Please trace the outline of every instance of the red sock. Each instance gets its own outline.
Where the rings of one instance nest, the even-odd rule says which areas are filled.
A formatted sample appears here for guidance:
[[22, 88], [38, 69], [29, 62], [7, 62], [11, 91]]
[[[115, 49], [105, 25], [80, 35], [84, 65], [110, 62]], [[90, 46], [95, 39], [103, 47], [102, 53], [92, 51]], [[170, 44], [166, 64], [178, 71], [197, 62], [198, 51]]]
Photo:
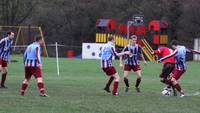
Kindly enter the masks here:
[[124, 77], [124, 82], [127, 88], [128, 86], [129, 88], [129, 82], [127, 77]]
[[118, 90], [118, 86], [119, 82], [117, 81], [115, 81], [114, 84], [113, 91], [113, 95], [116, 95]]
[[178, 84], [177, 84], [174, 86], [177, 90], [178, 91], [181, 93], [182, 93], [182, 89], [180, 85]]
[[41, 93], [41, 94], [45, 94], [45, 90], [44, 85], [43, 83], [38, 83], [38, 87]]
[[6, 78], [7, 73], [3, 73], [5, 74], [2, 74], [1, 85], [2, 86], [4, 86]]
[[137, 78], [135, 86], [136, 88], [140, 85], [141, 79], [142, 78]]
[[20, 90], [21, 95], [24, 95], [24, 93], [28, 86], [28, 84], [22, 83], [21, 88], [21, 92]]
[[106, 86], [108, 88], [109, 88], [111, 84], [114, 79], [114, 77], [110, 77], [110, 78], [107, 83]]

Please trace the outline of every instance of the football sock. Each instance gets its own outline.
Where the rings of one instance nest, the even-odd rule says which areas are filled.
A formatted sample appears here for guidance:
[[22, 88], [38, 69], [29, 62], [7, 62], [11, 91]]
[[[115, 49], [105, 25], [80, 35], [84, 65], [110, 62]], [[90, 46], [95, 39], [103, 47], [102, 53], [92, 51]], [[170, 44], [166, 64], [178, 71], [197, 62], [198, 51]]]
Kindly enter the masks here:
[[44, 85], [43, 83], [38, 83], [38, 87], [41, 93], [41, 94], [45, 94], [45, 90]]
[[7, 73], [3, 73], [5, 74], [2, 74], [1, 85], [2, 86], [4, 86], [6, 78]]
[[106, 88], [109, 88], [111, 84], [114, 79], [114, 77], [110, 77], [110, 78], [107, 83], [106, 86]]
[[21, 95], [24, 95], [24, 93], [28, 86], [28, 84], [24, 83], [22, 83], [21, 88], [21, 92], [20, 90]]
[[127, 77], [124, 77], [124, 82], [127, 88], [128, 86], [129, 88], [129, 82]]
[[139, 87], [141, 80], [141, 78], [137, 78], [135, 86], [136, 88]]
[[118, 86], [119, 82], [117, 81], [115, 81], [114, 84], [113, 91], [113, 95], [117, 95], [116, 94], [118, 90]]
[[183, 93], [180, 85], [178, 83], [175, 85], [174, 86], [177, 90], [178, 91], [181, 93]]

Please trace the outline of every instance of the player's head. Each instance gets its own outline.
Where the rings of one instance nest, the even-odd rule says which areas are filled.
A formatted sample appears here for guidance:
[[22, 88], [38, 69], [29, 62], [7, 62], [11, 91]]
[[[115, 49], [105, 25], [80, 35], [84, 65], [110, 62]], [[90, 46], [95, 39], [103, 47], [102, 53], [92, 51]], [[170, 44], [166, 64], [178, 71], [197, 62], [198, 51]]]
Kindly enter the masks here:
[[15, 32], [10, 31], [8, 33], [7, 31], [8, 38], [13, 39], [15, 34], [13, 33]]
[[114, 43], [115, 41], [114, 36], [109, 36], [108, 39], [108, 41], [110, 41]]
[[40, 36], [36, 36], [35, 38], [35, 42], [40, 43], [38, 44], [43, 45], [44, 43], [44, 41], [42, 37]]
[[177, 40], [172, 40], [171, 43], [172, 48], [175, 49], [177, 48], [178, 42]]
[[136, 44], [137, 42], [137, 36], [136, 35], [132, 35], [130, 38], [130, 44]]

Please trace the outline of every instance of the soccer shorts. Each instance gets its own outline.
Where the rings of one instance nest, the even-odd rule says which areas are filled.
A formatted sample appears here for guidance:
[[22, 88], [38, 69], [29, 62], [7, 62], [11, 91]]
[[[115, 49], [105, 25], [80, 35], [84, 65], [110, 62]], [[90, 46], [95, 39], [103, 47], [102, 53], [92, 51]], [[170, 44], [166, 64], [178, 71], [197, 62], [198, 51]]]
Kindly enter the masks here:
[[131, 71], [131, 69], [135, 72], [139, 70], [141, 70], [140, 65], [139, 64], [135, 65], [127, 65], [127, 63], [124, 67], [124, 71]]
[[42, 72], [40, 68], [38, 67], [25, 67], [25, 78], [27, 78], [27, 79], [31, 78], [32, 75], [36, 78], [42, 77]]
[[7, 61], [0, 59], [0, 65], [3, 67], [7, 67], [8, 63]]
[[116, 70], [112, 65], [112, 67], [102, 68], [102, 70], [107, 74], [105, 75], [111, 76], [109, 75], [113, 75], [118, 72]]
[[175, 66], [175, 64], [171, 63], [168, 63], [164, 64], [162, 71], [160, 75], [160, 79], [161, 78], [167, 79], [167, 78], [173, 70]]
[[182, 76], [185, 71], [186, 70], [179, 70], [175, 68], [174, 68], [172, 72], [172, 77], [176, 79], [177, 80]]

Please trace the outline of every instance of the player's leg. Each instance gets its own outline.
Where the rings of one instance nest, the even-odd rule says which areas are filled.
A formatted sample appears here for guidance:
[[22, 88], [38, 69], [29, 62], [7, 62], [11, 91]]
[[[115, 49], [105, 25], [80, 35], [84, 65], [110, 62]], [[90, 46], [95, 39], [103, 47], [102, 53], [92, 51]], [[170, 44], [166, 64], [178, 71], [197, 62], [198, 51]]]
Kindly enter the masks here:
[[26, 90], [28, 86], [31, 76], [30, 74], [28, 78], [28, 76], [26, 77], [25, 78], [22, 83], [20, 91], [20, 95], [24, 96]]
[[119, 78], [120, 80], [119, 74], [117, 72], [112, 76], [114, 77], [114, 81], [113, 92], [112, 91], [113, 96], [117, 96], [118, 92]]
[[41, 94], [40, 96], [46, 97], [47, 96], [45, 90], [43, 81], [42, 77], [38, 77], [36, 78], [38, 83], [37, 86], [38, 84], [38, 88]]
[[46, 94], [44, 85], [42, 77], [42, 72], [40, 68], [35, 68], [34, 70], [34, 74], [33, 74], [37, 80], [37, 85], [40, 92], [40, 96], [45, 97], [47, 97], [47, 94]]
[[137, 77], [135, 85], [136, 90], [139, 94], [140, 90], [139, 86], [141, 82], [141, 69], [139, 64], [133, 67], [133, 71], [136, 72]]
[[128, 92], [130, 86], [129, 85], [128, 75], [131, 70], [131, 69], [130, 65], [125, 65], [124, 69], [124, 73], [123, 77], [125, 85], [126, 85], [125, 92]]
[[137, 70], [139, 71], [136, 71], [137, 77], [135, 87], [137, 92], [139, 93], [140, 91], [139, 84], [140, 86], [141, 80], [141, 70]]
[[[175, 64], [169, 63], [168, 66], [168, 70], [166, 74], [168, 75], [166, 78], [166, 82], [170, 77], [170, 75], [175, 67]], [[175, 85], [170, 85], [167, 87], [170, 87], [171, 86], [173, 91], [173, 95], [176, 96], [177, 96], [177, 92], [175, 87], [173, 86]]]
[[7, 75], [8, 69], [7, 65], [2, 65], [2, 74], [1, 85], [0, 83], [2, 89], [3, 88], [7, 88], [5, 85], [5, 83]]
[[173, 85], [180, 94], [181, 98], [182, 97], [184, 96], [184, 92], [179, 83], [178, 84], [178, 79], [181, 77], [184, 72], [185, 71], [174, 70], [172, 74], [171, 75], [171, 81]]
[[128, 92], [129, 90], [129, 86], [130, 88], [129, 83], [128, 77], [129, 71], [124, 71], [124, 76], [123, 77], [125, 85], [126, 85], [125, 92]]
[[167, 85], [164, 89], [170, 90], [171, 86], [174, 94], [175, 97], [177, 95], [175, 87], [171, 84], [167, 84], [169, 83], [167, 82], [171, 72], [172, 72], [174, 68], [174, 64], [170, 63], [166, 63], [163, 67], [162, 72], [160, 76], [161, 78], [161, 82], [162, 82]]
[[26, 67], [25, 70], [25, 77], [21, 85], [20, 91], [20, 95], [24, 96], [22, 95], [24, 95], [29, 83], [30, 79], [31, 79], [32, 71], [30, 68]]
[[108, 80], [104, 89], [106, 91], [109, 93], [112, 92], [110, 90], [110, 86], [112, 82], [114, 79], [114, 77], [112, 76], [108, 76]]

